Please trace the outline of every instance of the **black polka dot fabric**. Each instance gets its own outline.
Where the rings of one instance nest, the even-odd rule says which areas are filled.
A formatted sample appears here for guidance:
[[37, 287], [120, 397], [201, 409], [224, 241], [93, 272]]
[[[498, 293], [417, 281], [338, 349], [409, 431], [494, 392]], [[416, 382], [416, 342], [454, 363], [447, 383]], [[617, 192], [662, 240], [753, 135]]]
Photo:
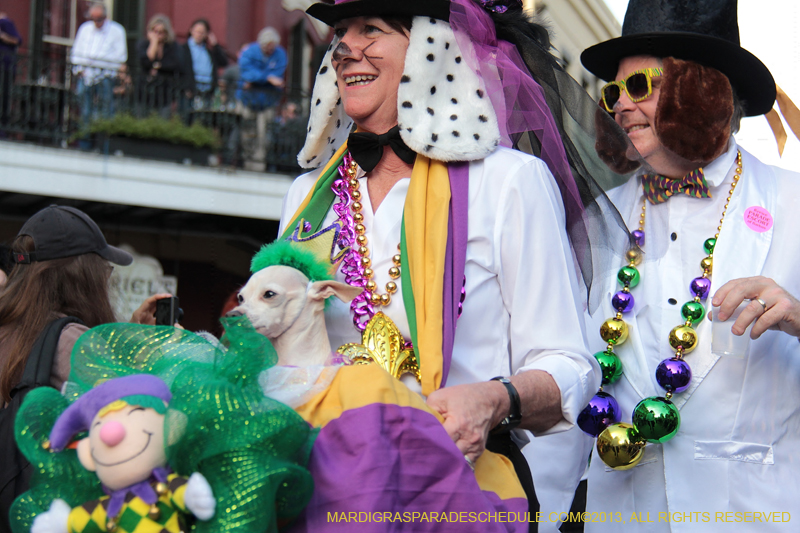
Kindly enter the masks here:
[[[473, 50], [460, 50], [450, 23], [426, 17], [414, 17], [404, 69], [398, 89], [398, 121], [403, 139], [410, 148], [431, 158], [443, 161], [466, 161], [482, 159], [494, 150], [501, 140], [496, 116], [482, 80], [469, 65]], [[332, 53], [339, 41], [335, 38], [328, 50], [318, 72], [311, 101], [308, 136], [298, 158], [301, 167], [314, 168], [325, 163], [346, 140], [353, 127], [353, 121], [344, 114], [334, 69], [330, 66]]]
[[298, 155], [298, 163], [303, 168], [315, 168], [325, 163], [345, 141], [353, 125], [353, 121], [344, 112], [336, 78], [336, 74], [331, 65], [332, 53], [339, 40], [335, 38], [322, 61], [322, 65], [318, 72], [311, 100], [311, 106], [306, 143]]
[[[409, 80], [398, 87], [398, 120], [401, 126], [401, 136], [410, 148], [429, 157], [444, 161], [457, 161], [481, 159], [493, 151], [499, 142], [500, 135], [496, 117], [489, 98], [485, 98], [485, 87], [481, 79], [468, 65], [472, 50], [461, 50], [450, 25], [443, 21], [417, 17], [413, 21], [403, 78]], [[414, 126], [411, 131], [403, 125]], [[407, 107], [404, 102], [414, 103]]]

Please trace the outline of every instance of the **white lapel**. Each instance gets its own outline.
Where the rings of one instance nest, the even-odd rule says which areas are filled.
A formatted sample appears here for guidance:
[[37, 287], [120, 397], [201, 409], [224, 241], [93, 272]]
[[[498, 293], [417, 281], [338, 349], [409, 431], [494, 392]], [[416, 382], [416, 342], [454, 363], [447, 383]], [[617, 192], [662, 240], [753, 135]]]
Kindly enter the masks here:
[[[645, 310], [647, 306], [647, 302], [636, 302], [633, 312], [627, 313], [624, 317], [629, 333], [628, 340], [614, 350], [623, 362], [623, 377], [641, 398], [652, 396], [656, 394], [648, 368], [644, 349], [638, 328], [636, 315]], [[634, 210], [638, 210], [643, 197], [639, 176], [634, 176], [618, 188], [609, 192], [609, 196], [625, 221], [630, 220]], [[606, 294], [604, 300], [595, 315], [602, 314], [599, 320], [593, 320], [597, 331], [588, 333], [599, 335], [599, 327], [605, 319], [613, 317], [616, 313], [611, 304], [612, 296], [620, 289], [616, 278], [617, 270], [623, 266], [621, 257], [617, 268], [606, 277]]]
[[[710, 295], [714, 294], [718, 288], [730, 280], [757, 275], [762, 272], [771, 243], [774, 228], [762, 232], [753, 231], [745, 222], [745, 212], [749, 207], [758, 206], [764, 208], [770, 213], [775, 213], [777, 183], [773, 170], [741, 149], [743, 166], [742, 176], [731, 199], [714, 253], [714, 263]], [[700, 345], [691, 355], [692, 383], [686, 391], [672, 398], [678, 408], [682, 407], [704, 380], [720, 357], [711, 352], [711, 326], [707, 324], [701, 337]], [[706, 304], [707, 311], [711, 311], [711, 295]]]

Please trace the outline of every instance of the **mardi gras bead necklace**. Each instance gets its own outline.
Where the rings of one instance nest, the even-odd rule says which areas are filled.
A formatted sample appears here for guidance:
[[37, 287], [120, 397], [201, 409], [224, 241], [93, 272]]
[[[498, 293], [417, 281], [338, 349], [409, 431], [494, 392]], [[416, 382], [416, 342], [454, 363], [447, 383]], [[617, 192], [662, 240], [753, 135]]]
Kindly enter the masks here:
[[643, 205], [638, 229], [631, 232], [636, 245], [626, 253], [627, 265], [620, 269], [616, 277], [623, 288], [612, 297], [612, 306], [617, 312], [615, 316], [605, 321], [600, 328], [601, 337], [607, 344], [606, 350], [595, 354], [602, 372], [602, 384], [599, 391], [578, 417], [578, 425], [586, 433], [597, 438], [597, 453], [605, 464], [614, 469], [625, 470], [632, 468], [641, 460], [646, 442], [661, 443], [668, 441], [676, 434], [680, 426], [680, 412], [671, 400], [674, 394], [684, 392], [691, 384], [692, 372], [684, 356], [694, 350], [698, 342], [697, 332], [694, 328], [705, 316], [706, 310], [701, 302], [707, 298], [711, 285], [710, 277], [713, 267], [713, 253], [731, 198], [741, 176], [742, 170], [741, 152], [737, 153], [735, 174], [722, 213], [716, 234], [703, 242], [703, 249], [707, 255], [700, 262], [702, 275], [692, 280], [689, 287], [693, 298], [680, 308], [684, 322], [672, 329], [669, 335], [669, 343], [676, 355], [659, 363], [655, 374], [657, 383], [666, 391], [663, 397], [648, 397], [639, 402], [632, 412], [632, 424], [620, 423], [621, 409], [613, 396], [603, 391], [602, 386], [616, 382], [623, 373], [622, 362], [614, 352], [614, 347], [624, 343], [628, 336], [628, 327], [622, 316], [634, 308], [634, 299], [631, 291], [641, 280], [637, 267], [642, 261], [641, 248], [645, 242], [644, 230], [646, 210], [646, 199]]
[[390, 281], [385, 286], [386, 293], [379, 294], [374, 277], [362, 211], [360, 186], [357, 176], [358, 165], [347, 151], [338, 170], [341, 177], [333, 182], [332, 189], [339, 201], [332, 207], [342, 225], [342, 229], [338, 243], [341, 249], [351, 248], [343, 259], [342, 270], [346, 282], [352, 286], [363, 288], [363, 292], [351, 302], [350, 307], [353, 314], [353, 322], [357, 329], [363, 332], [376, 313], [376, 309], [391, 304], [391, 295], [398, 291], [397, 279], [401, 276], [401, 257], [399, 251], [392, 258], [393, 265], [389, 270]]

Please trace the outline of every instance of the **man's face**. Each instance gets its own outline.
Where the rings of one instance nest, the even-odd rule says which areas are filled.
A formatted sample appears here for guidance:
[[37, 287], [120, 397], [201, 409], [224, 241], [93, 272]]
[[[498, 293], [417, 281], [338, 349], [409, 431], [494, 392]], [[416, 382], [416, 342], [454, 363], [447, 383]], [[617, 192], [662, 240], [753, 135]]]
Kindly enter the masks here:
[[264, 55], [269, 56], [273, 54], [277, 46], [277, 43], [273, 42], [269, 42], [262, 45], [260, 45], [261, 49], [264, 54]]
[[208, 31], [204, 23], [196, 23], [190, 30], [190, 34], [195, 43], [200, 44], [205, 42], [208, 37]]
[[[652, 79], [652, 95], [636, 104], [632, 102], [626, 92], [622, 90], [618, 101], [613, 108], [615, 120], [626, 132], [640, 155], [654, 168], [658, 168], [661, 159], [672, 157], [671, 153], [666, 150], [659, 140], [655, 130], [655, 118], [660, 94], [661, 78], [657, 77]], [[650, 56], [634, 56], [621, 59], [616, 79], [618, 81], [625, 79], [635, 71], [648, 68], [658, 68], [662, 66], [661, 59]]]
[[107, 413], [103, 416], [96, 415], [89, 430], [89, 436], [78, 443], [78, 455], [82, 464], [87, 470], [94, 471], [105, 486], [113, 490], [118, 490], [148, 479], [154, 469], [167, 463], [164, 448], [164, 415], [158, 414], [154, 409], [133, 405], [127, 405], [121, 409]]
[[89, 17], [93, 22], [98, 29], [102, 27], [106, 18], [106, 16], [102, 8], [98, 7], [92, 7], [89, 12]]

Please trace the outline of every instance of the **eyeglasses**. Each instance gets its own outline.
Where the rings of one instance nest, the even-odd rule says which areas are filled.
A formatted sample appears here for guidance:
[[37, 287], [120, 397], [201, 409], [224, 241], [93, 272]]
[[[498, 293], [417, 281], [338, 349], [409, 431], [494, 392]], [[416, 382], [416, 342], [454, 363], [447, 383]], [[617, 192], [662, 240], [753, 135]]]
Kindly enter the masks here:
[[610, 82], [603, 86], [601, 93], [601, 101], [608, 112], [613, 112], [613, 107], [618, 101], [621, 95], [623, 89], [633, 103], [637, 103], [646, 99], [652, 94], [652, 78], [662, 76], [663, 68], [648, 68], [635, 71], [623, 80]]

